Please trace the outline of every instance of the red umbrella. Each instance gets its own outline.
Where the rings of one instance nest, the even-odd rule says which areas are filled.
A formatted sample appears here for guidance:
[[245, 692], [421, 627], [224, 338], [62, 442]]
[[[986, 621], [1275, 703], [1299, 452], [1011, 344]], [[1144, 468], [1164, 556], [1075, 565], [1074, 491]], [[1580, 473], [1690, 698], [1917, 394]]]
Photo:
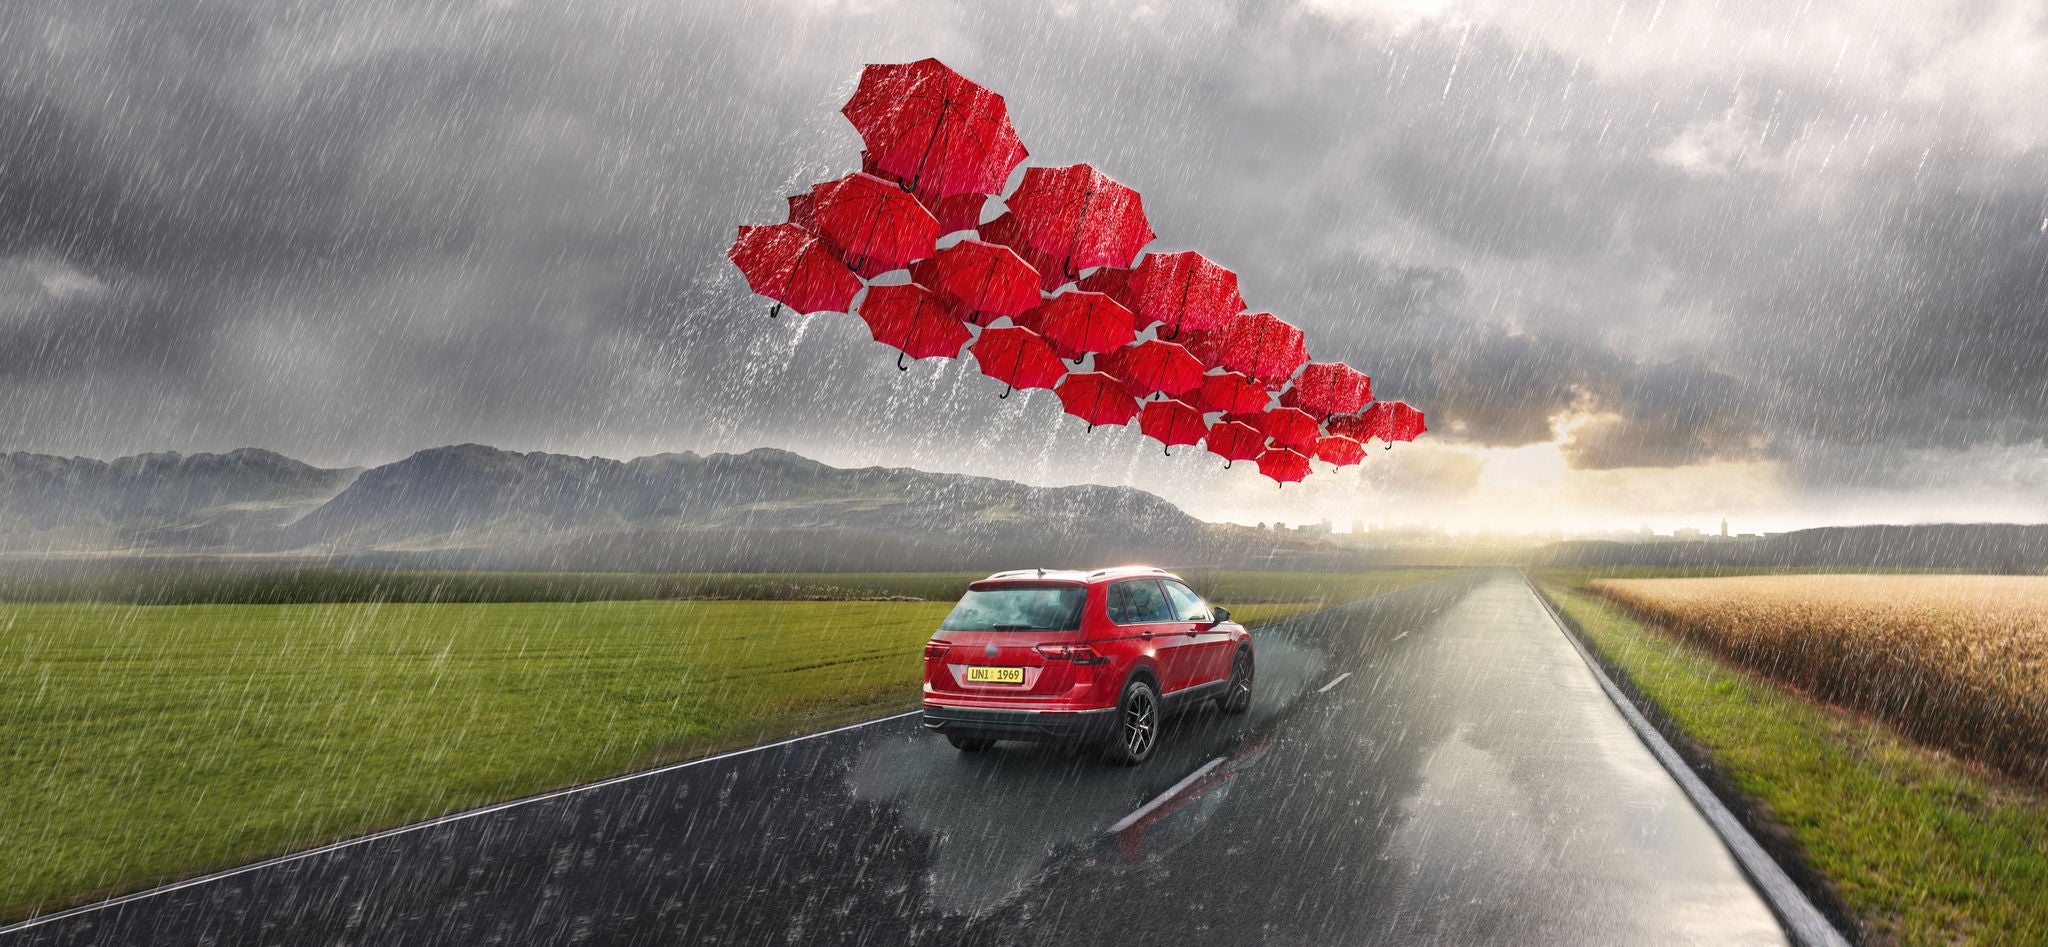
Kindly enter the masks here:
[[1129, 311], [1102, 293], [1068, 292], [1051, 298], [1027, 315], [1034, 330], [1043, 335], [1063, 358], [1077, 359], [1088, 353], [1105, 352], [1133, 342], [1136, 336], [1131, 328]]
[[1317, 420], [1309, 414], [1298, 409], [1283, 407], [1264, 412], [1264, 423], [1261, 428], [1276, 444], [1304, 451], [1312, 449], [1321, 433]]
[[1282, 404], [1302, 409], [1320, 418], [1357, 412], [1372, 400], [1370, 378], [1342, 363], [1310, 362], [1301, 368], [1290, 389], [1282, 394]]
[[1040, 275], [1040, 290], [1051, 293], [1069, 281], [1062, 273], [1062, 263], [1056, 256], [1030, 246], [1025, 240], [1022, 228], [1013, 214], [1007, 213], [979, 226], [978, 235], [983, 241], [1009, 247]]
[[1361, 442], [1346, 436], [1332, 435], [1319, 438], [1315, 445], [1315, 453], [1318, 458], [1340, 467], [1360, 463], [1364, 459], [1365, 450]]
[[962, 241], [911, 267], [913, 279], [958, 301], [962, 319], [978, 323], [983, 312], [999, 316], [1014, 316], [1039, 305], [1038, 273], [1007, 247], [972, 239]]
[[1112, 376], [1099, 372], [1069, 373], [1058, 385], [1056, 392], [1066, 412], [1087, 422], [1091, 429], [1102, 424], [1126, 425], [1139, 411], [1138, 401], [1125, 390], [1121, 382]]
[[1076, 278], [1080, 270], [1098, 266], [1128, 267], [1140, 249], [1156, 237], [1145, 217], [1140, 194], [1089, 165], [1077, 164], [1059, 168], [1029, 168], [1005, 203], [1020, 222], [1029, 245], [1057, 257], [1068, 280]]
[[1099, 354], [1095, 363], [1098, 370], [1106, 371], [1124, 381], [1131, 393], [1142, 398], [1156, 391], [1176, 396], [1199, 389], [1202, 382], [1202, 369], [1200, 363], [1182, 347], [1173, 343], [1151, 339]]
[[1203, 412], [1243, 412], [1264, 410], [1270, 399], [1270, 395], [1263, 385], [1236, 371], [1203, 375], [1201, 388], [1193, 395], [1192, 403]]
[[1038, 334], [1022, 327], [1003, 326], [984, 329], [979, 338], [970, 348], [982, 373], [997, 380], [1005, 381], [1009, 387], [998, 397], [1006, 398], [1012, 389], [1052, 388], [1066, 371], [1066, 367]]
[[1206, 438], [1208, 451], [1226, 459], [1226, 469], [1236, 461], [1256, 458], [1266, 450], [1267, 436], [1257, 429], [1245, 423], [1226, 419], [1210, 428]]
[[1171, 253], [1148, 253], [1134, 270], [1128, 283], [1129, 305], [1147, 325], [1154, 322], [1169, 323], [1175, 336], [1182, 329], [1219, 329], [1245, 308], [1234, 273], [1193, 251]]
[[727, 256], [741, 271], [753, 292], [778, 301], [769, 314], [774, 317], [784, 304], [801, 313], [845, 310], [861, 286], [859, 279], [840, 262], [821, 237], [789, 222], [768, 226], [742, 226]]
[[1194, 444], [1200, 442], [1206, 433], [1207, 427], [1200, 412], [1193, 407], [1179, 400], [1167, 399], [1144, 403], [1139, 419], [1140, 431], [1165, 445], [1165, 454], [1171, 456], [1170, 447], [1177, 444]]
[[[918, 190], [912, 194], [939, 222], [941, 236], [962, 230], [972, 230], [978, 226], [988, 196], [980, 193], [963, 193], [941, 198], [928, 191]], [[871, 151], [862, 150], [862, 171], [897, 183], [907, 190], [909, 182], [880, 168], [874, 162]]]
[[1423, 433], [1427, 432], [1424, 413], [1402, 402], [1396, 401], [1385, 405], [1388, 417], [1385, 423], [1385, 438], [1391, 441], [1410, 442]]
[[1224, 366], [1262, 380], [1276, 381], [1288, 378], [1308, 359], [1301, 330], [1270, 313], [1258, 312], [1243, 314], [1231, 319], [1225, 330], [1219, 360]]
[[1221, 360], [1225, 333], [1220, 330], [1207, 330], [1185, 329], [1173, 340], [1185, 348], [1192, 354], [1208, 369], [1215, 369], [1223, 366]]
[[889, 270], [932, 255], [939, 230], [938, 221], [921, 204], [894, 184], [872, 175], [858, 172], [812, 187], [812, 209], [821, 232], [856, 261], [861, 269], [873, 263], [887, 264]]
[[1282, 485], [1288, 482], [1298, 482], [1309, 476], [1310, 468], [1307, 457], [1296, 451], [1281, 447], [1276, 447], [1265, 451], [1258, 456], [1257, 461], [1260, 472]]
[[951, 306], [938, 294], [915, 283], [870, 287], [860, 305], [858, 315], [868, 324], [874, 340], [903, 350], [898, 360], [899, 370], [908, 370], [903, 358], [957, 357], [961, 347], [972, 337], [969, 330], [951, 314]]
[[[1126, 268], [1104, 266], [1099, 268], [1076, 282], [1076, 288], [1086, 291], [1102, 293], [1111, 297], [1127, 308], [1131, 307], [1127, 291], [1129, 278], [1134, 271]], [[1138, 325], [1134, 313], [1134, 329], [1143, 329], [1145, 325]]]
[[1329, 433], [1345, 435], [1361, 442], [1376, 438], [1386, 444], [1389, 449], [1395, 441], [1411, 441], [1427, 430], [1423, 413], [1401, 402], [1383, 402], [1370, 405], [1358, 414], [1332, 418], [1328, 424]]
[[942, 196], [964, 193], [1000, 194], [1012, 170], [1027, 156], [1008, 117], [1003, 97], [959, 75], [934, 58], [912, 63], [865, 66], [857, 89], [841, 111], [857, 129], [879, 168], [907, 180], [910, 188]]

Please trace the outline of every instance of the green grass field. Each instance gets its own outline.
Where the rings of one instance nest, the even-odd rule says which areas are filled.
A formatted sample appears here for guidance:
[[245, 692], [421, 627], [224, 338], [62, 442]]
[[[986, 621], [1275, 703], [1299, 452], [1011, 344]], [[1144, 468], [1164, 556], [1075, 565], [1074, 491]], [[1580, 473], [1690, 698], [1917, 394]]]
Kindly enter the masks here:
[[[437, 814], [915, 707], [921, 645], [951, 606], [954, 590], [939, 601], [628, 601], [142, 605], [120, 602], [0, 604], [0, 814], [0, 851], [8, 852], [8, 871], [0, 875], [0, 922]], [[1446, 570], [1392, 570], [1352, 575], [1220, 574], [1190, 578], [1249, 625], [1439, 577]], [[947, 591], [968, 581], [953, 575], [775, 577], [803, 588]], [[186, 593], [209, 594], [195, 579]]]
[[1904, 740], [1883, 724], [1822, 705], [1677, 641], [1552, 575], [1544, 590], [1585, 632], [1590, 641], [1686, 734], [1764, 814], [1784, 827], [1815, 868], [1835, 881], [1844, 902], [1870, 931], [1902, 944], [2045, 943], [2048, 934], [2048, 797]]

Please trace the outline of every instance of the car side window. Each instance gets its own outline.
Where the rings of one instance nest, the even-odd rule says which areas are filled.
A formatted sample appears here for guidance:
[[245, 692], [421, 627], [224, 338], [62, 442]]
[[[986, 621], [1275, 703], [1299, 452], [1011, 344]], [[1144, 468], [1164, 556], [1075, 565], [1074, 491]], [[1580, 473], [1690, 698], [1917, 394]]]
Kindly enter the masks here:
[[1156, 578], [1131, 578], [1108, 587], [1108, 600], [1104, 605], [1110, 616], [1110, 620], [1119, 625], [1146, 625], [1155, 621], [1174, 621], [1174, 607], [1167, 599]]
[[1186, 585], [1173, 580], [1163, 580], [1163, 584], [1172, 605], [1172, 610], [1178, 616], [1175, 620], [1189, 622], [1208, 622], [1214, 619], [1206, 603]]
[[1105, 609], [1109, 618], [1115, 624], [1125, 625], [1175, 621], [1173, 609], [1157, 580], [1147, 578], [1128, 580], [1111, 584], [1106, 591]]

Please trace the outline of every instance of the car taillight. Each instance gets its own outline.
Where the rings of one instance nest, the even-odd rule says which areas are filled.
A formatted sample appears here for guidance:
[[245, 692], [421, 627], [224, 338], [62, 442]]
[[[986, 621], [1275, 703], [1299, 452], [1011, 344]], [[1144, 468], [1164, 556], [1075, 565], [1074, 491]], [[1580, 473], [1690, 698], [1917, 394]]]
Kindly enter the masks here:
[[949, 643], [938, 641], [929, 641], [925, 647], [924, 652], [926, 660], [941, 659], [948, 653], [950, 647]]
[[1079, 665], [1096, 665], [1108, 663], [1106, 658], [1087, 645], [1050, 644], [1037, 646], [1035, 650], [1048, 660], [1067, 660]]

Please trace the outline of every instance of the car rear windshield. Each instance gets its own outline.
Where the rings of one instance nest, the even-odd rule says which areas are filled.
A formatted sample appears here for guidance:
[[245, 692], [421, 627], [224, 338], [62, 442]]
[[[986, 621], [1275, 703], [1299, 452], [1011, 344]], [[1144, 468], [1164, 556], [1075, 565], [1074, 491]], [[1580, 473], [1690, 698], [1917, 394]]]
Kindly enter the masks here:
[[969, 590], [940, 627], [944, 631], [1070, 630], [1079, 628], [1087, 589], [1077, 586], [1039, 586], [1006, 585]]

